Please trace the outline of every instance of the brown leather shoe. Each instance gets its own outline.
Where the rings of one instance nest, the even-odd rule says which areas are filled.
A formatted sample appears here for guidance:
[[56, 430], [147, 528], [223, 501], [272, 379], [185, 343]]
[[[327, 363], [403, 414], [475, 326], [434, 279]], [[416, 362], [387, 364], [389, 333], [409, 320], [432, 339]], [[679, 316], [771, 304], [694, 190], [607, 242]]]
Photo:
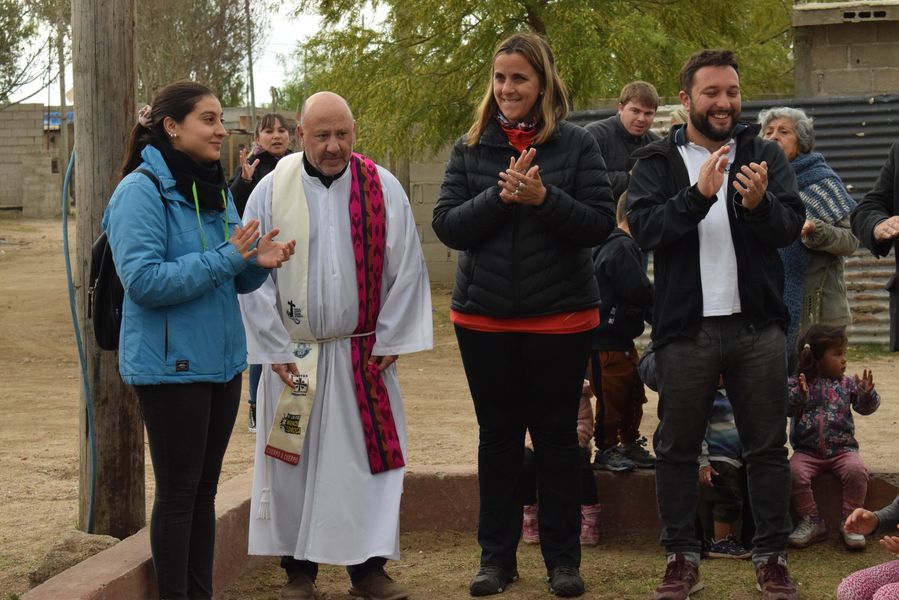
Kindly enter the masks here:
[[381, 570], [377, 570], [369, 573], [360, 581], [354, 584], [350, 589], [348, 593], [357, 598], [366, 598], [370, 600], [403, 600], [408, 598], [409, 594], [406, 588], [394, 581]]
[[688, 600], [691, 593], [701, 590], [704, 586], [699, 580], [699, 568], [678, 553], [669, 555], [665, 574], [661, 583], [656, 589], [653, 596], [653, 600]]
[[315, 586], [313, 580], [306, 575], [300, 574], [286, 585], [280, 591], [280, 600], [315, 600]]

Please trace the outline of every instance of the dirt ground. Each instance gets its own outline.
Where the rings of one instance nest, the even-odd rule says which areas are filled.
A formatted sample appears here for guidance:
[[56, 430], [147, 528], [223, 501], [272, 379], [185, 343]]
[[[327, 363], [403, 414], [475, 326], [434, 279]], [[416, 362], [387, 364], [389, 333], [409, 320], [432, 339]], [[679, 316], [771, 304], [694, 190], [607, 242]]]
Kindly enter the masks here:
[[[0, 511], [0, 598], [28, 590], [27, 572], [67, 530], [76, 525], [78, 500], [78, 409], [80, 401], [80, 373], [69, 310], [60, 221], [23, 219], [16, 213], [0, 212], [0, 366], [4, 374], [0, 395], [0, 496], [5, 510]], [[399, 365], [408, 421], [410, 471], [421, 465], [475, 464], [477, 428], [455, 340], [448, 318], [448, 289], [434, 289], [435, 350], [401, 358]], [[896, 423], [899, 416], [899, 373], [895, 358], [878, 354], [866, 359], [864, 366], [872, 369], [884, 404], [873, 417], [856, 419], [862, 455], [872, 472], [896, 472]], [[252, 467], [253, 436], [247, 432], [245, 407], [240, 413], [224, 463], [223, 481]], [[648, 436], [655, 427], [656, 396], [650, 395], [642, 432]], [[147, 452], [148, 506], [152, 498], [152, 476]], [[861, 370], [863, 364], [850, 364], [851, 371]], [[70, 243], [74, 243], [74, 225], [69, 234]], [[471, 566], [465, 563], [466, 578]]]
[[[473, 533], [445, 531], [404, 533], [401, 537], [401, 560], [387, 564], [388, 573], [409, 588], [413, 600], [470, 600], [467, 586], [478, 565], [479, 550]], [[582, 548], [581, 572], [587, 588], [584, 600], [641, 600], [649, 598], [664, 570], [664, 557], [654, 536], [628, 535], [605, 537], [601, 534], [599, 546]], [[799, 589], [801, 600], [820, 600], [833, 597], [837, 584], [849, 573], [893, 558], [885, 550], [873, 547], [862, 553], [847, 553], [834, 535], [826, 542], [790, 553], [790, 569]], [[759, 600], [754, 571], [748, 561], [712, 559], [703, 562], [700, 576], [706, 588], [691, 597], [695, 600]], [[276, 558], [266, 558], [221, 592], [221, 600], [277, 600], [285, 580]], [[521, 544], [517, 552], [520, 580], [508, 586], [499, 599], [504, 600], [546, 600], [553, 597], [548, 591], [542, 559], [538, 547]], [[348, 594], [349, 582], [345, 569], [336, 566], [322, 565], [317, 581], [317, 600], [356, 600]]]

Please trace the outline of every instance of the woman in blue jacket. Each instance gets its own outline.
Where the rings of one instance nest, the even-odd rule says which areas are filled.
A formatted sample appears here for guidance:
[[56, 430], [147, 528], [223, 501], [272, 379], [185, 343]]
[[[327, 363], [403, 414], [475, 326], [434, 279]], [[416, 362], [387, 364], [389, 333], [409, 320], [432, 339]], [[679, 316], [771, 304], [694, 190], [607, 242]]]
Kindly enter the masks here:
[[[275, 231], [260, 240], [257, 220], [241, 227], [219, 160], [225, 134], [220, 102], [207, 87], [183, 80], [160, 90], [152, 107], [142, 108], [130, 138], [120, 181], [102, 219], [125, 292], [119, 348], [119, 370], [124, 382], [135, 386], [148, 437], [156, 482], [156, 491], [151, 522], [151, 547], [162, 599], [207, 599], [212, 597], [212, 566], [215, 529], [214, 499], [223, 458], [239, 405], [241, 374], [246, 367], [246, 345], [236, 294], [251, 292], [293, 252], [293, 243], [274, 242]], [[132, 172], [137, 167], [156, 176], [158, 186], [146, 174]]]

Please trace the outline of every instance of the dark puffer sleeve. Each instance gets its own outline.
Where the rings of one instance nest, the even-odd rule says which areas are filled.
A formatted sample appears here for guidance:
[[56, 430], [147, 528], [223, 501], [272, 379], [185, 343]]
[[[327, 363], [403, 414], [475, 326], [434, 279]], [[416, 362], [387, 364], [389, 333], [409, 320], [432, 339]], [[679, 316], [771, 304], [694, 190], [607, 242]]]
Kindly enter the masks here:
[[438, 238], [448, 247], [457, 250], [467, 250], [472, 248], [485, 238], [490, 236], [497, 226], [508, 218], [512, 208], [499, 199], [499, 186], [495, 185], [473, 192], [470, 188], [467, 160], [474, 160], [474, 151], [464, 143], [463, 139], [459, 139], [454, 146], [451, 154], [433, 213], [432, 226]]
[[575, 125], [566, 127], [570, 141], [570, 160], [576, 160], [575, 183], [571, 194], [554, 185], [547, 186], [547, 194], [543, 204], [535, 212], [536, 216], [559, 235], [580, 247], [593, 247], [599, 245], [608, 237], [615, 225], [615, 207], [603, 157], [593, 136]]

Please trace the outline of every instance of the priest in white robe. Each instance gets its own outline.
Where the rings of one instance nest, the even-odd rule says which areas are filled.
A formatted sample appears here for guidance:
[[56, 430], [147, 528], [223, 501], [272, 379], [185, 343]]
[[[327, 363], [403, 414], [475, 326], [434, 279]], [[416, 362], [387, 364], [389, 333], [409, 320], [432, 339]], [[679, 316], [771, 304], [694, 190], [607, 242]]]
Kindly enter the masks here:
[[[394, 362], [399, 355], [432, 348], [432, 311], [428, 276], [410, 204], [395, 176], [376, 166], [386, 223], [383, 229], [383, 263], [370, 364], [377, 365], [393, 418], [387, 429], [395, 432], [393, 454], [384, 465], [372, 457], [371, 428], [363, 426], [351, 348], [354, 336], [366, 336], [373, 332], [354, 333], [360, 326], [359, 253], [351, 234], [350, 199], [352, 190], [359, 190], [353, 161], [363, 158], [352, 154], [356, 125], [345, 99], [325, 91], [306, 100], [297, 131], [305, 152], [296, 154], [292, 171], [276, 171], [262, 179], [249, 199], [244, 219], [259, 219], [261, 234], [278, 227], [288, 237], [296, 229], [277, 208], [284, 198], [305, 197], [308, 242], [297, 238], [297, 245], [309, 248], [303, 282], [307, 303], [305, 312], [284, 305], [286, 275], [270, 278], [257, 292], [241, 297], [250, 363], [266, 364], [258, 390], [257, 420], [258, 424], [249, 532], [249, 554], [279, 556], [289, 578], [280, 598], [287, 600], [311, 600], [318, 563], [346, 565], [352, 582], [350, 593], [378, 600], [398, 600], [407, 596], [407, 590], [384, 573], [386, 559], [399, 559], [399, 509], [403, 483], [406, 436], [403, 406]], [[306, 319], [318, 352], [312, 405], [297, 465], [273, 457], [268, 438], [285, 384], [296, 385], [298, 346], [283, 315], [295, 313]]]

